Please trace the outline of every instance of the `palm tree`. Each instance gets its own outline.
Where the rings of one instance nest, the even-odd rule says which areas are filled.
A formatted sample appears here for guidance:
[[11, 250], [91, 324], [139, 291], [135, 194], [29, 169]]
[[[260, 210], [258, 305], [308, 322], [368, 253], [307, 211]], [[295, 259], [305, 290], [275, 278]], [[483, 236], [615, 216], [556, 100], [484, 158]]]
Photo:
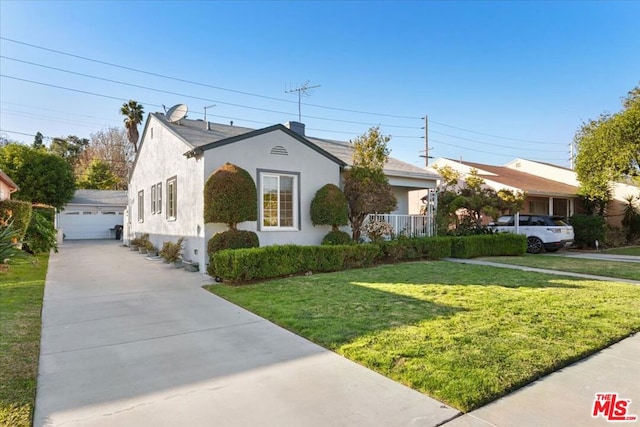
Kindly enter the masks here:
[[124, 117], [125, 128], [127, 129], [127, 135], [129, 142], [133, 145], [134, 151], [136, 154], [138, 149], [137, 144], [139, 136], [138, 126], [143, 120], [143, 115], [144, 113], [143, 106], [136, 101], [131, 100], [128, 102], [123, 104], [120, 110], [120, 112]]

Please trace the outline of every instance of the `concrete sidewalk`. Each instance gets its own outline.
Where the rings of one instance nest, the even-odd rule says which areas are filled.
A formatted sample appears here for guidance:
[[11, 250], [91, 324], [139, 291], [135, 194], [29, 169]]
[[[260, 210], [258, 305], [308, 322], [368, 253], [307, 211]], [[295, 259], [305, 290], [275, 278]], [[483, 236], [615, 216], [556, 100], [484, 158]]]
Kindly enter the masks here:
[[458, 415], [458, 411], [347, 360], [201, 289], [204, 276], [175, 269], [119, 246], [117, 241], [65, 242], [58, 254], [51, 255], [44, 296], [41, 349], [34, 422], [35, 426], [324, 426], [437, 426]]

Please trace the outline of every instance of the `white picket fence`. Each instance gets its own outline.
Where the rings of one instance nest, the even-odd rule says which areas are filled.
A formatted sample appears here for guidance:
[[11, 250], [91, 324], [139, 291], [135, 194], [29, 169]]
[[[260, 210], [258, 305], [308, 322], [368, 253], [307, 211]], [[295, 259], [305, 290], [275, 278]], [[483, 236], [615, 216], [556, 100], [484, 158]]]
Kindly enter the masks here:
[[391, 225], [393, 229], [393, 236], [385, 236], [388, 238], [394, 238], [399, 236], [414, 237], [418, 237], [433, 236], [435, 224], [432, 217], [427, 215], [409, 215], [387, 214], [369, 214], [362, 225], [364, 229], [368, 223], [375, 222], [385, 222]]

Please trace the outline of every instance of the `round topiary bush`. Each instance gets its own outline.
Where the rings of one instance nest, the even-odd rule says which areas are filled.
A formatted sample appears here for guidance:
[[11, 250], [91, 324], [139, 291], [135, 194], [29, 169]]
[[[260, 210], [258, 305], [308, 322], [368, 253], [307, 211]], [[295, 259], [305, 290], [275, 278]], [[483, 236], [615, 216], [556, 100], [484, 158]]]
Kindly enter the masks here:
[[257, 194], [255, 182], [247, 171], [233, 164], [226, 163], [213, 173], [206, 182], [204, 192], [204, 217], [205, 223], [225, 223], [232, 229], [236, 228], [237, 223], [257, 220]]
[[321, 244], [324, 245], [339, 245], [352, 244], [353, 241], [348, 233], [342, 231], [336, 230], [332, 230], [324, 237]]
[[255, 232], [243, 230], [229, 230], [215, 234], [208, 242], [208, 253], [210, 255], [220, 250], [229, 249], [235, 249], [259, 247], [259, 240], [257, 235]]
[[310, 212], [313, 225], [331, 225], [334, 231], [338, 231], [338, 226], [348, 224], [348, 208], [347, 201], [344, 194], [340, 188], [333, 184], [327, 184], [317, 191], [314, 198], [311, 203]]

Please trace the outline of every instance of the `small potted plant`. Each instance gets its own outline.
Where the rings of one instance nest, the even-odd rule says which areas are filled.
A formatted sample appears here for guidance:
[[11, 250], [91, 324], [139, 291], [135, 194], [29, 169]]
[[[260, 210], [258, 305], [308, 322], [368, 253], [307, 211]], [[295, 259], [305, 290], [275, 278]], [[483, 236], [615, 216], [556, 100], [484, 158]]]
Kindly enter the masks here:
[[144, 252], [142, 253], [146, 253], [146, 241], [147, 243], [149, 238], [149, 233], [145, 233], [132, 239], [130, 243], [131, 247], [132, 250], [137, 251], [142, 251], [142, 248], [145, 248]]
[[181, 268], [182, 266], [181, 253], [182, 255], [183, 244], [184, 238], [182, 237], [177, 240], [177, 242], [165, 241], [160, 251], [160, 255], [166, 263], [170, 263], [176, 268]]
[[158, 250], [155, 246], [151, 241], [146, 241], [145, 244], [146, 249], [148, 257], [157, 257], [158, 255]]

